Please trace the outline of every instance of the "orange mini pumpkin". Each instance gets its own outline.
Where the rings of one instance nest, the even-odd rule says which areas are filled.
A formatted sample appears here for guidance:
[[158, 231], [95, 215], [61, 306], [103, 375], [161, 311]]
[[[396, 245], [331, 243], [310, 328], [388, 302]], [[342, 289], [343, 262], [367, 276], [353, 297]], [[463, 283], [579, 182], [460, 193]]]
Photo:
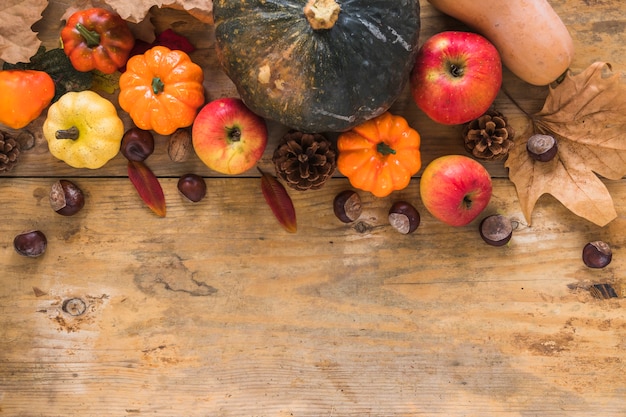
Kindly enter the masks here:
[[185, 52], [161, 46], [155, 46], [143, 54], [134, 56], [127, 61], [127, 70], [120, 76], [120, 83], [119, 106], [128, 113], [137, 127], [146, 130], [154, 130], [157, 134], [167, 135], [171, 134], [179, 128], [191, 126], [196, 116], [199, 108], [204, 104], [203, 70], [199, 65], [195, 64]]
[[386, 112], [381, 115], [365, 122], [344, 133], [340, 134], [337, 141], [338, 154], [337, 165], [338, 170], [349, 179], [352, 186], [370, 192], [377, 197], [385, 197], [395, 190], [400, 190], [408, 186], [412, 176], [418, 172], [421, 166], [420, 143], [421, 139], [419, 133], [408, 125], [407, 121], [402, 117]]

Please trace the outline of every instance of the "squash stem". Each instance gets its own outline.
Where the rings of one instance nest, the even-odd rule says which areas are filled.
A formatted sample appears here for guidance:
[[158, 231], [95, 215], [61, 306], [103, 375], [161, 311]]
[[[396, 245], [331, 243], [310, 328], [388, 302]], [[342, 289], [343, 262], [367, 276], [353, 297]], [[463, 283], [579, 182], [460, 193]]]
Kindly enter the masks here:
[[98, 32], [89, 30], [82, 23], [77, 23], [75, 27], [76, 29], [85, 40], [88, 47], [93, 48], [99, 46], [101, 38]]
[[152, 85], [151, 83], [152, 90], [155, 95], [162, 93], [164, 89], [164, 84], [162, 80], [158, 77], [154, 77], [152, 80]]
[[79, 137], [79, 131], [77, 127], [73, 126], [68, 129], [61, 129], [56, 131], [55, 134], [55, 138], [58, 139], [64, 139], [77, 140]]
[[383, 155], [396, 154], [396, 151], [387, 144], [385, 142], [381, 142], [377, 144], [377, 152]]
[[312, 29], [316, 30], [325, 29], [331, 29], [337, 20], [341, 9], [340, 5], [334, 0], [309, 0], [304, 8], [304, 13]]

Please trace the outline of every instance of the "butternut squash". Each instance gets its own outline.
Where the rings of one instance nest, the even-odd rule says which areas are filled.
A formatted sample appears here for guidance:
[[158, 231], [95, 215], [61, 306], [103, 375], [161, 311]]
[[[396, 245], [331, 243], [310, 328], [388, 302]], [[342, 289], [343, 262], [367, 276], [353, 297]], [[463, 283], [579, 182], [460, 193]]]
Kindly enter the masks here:
[[499, 51], [503, 64], [514, 74], [523, 80], [534, 85], [547, 85], [559, 78], [569, 67], [574, 55], [573, 41], [567, 28], [547, 0], [427, 0], [438, 10], [462, 22], [491, 41]]

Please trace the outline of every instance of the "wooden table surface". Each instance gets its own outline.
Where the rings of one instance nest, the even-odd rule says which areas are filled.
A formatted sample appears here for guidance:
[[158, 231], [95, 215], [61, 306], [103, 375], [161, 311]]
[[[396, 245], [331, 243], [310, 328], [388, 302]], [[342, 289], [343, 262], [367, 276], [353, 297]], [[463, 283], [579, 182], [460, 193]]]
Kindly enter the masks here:
[[[484, 244], [477, 233], [477, 221], [456, 229], [434, 220], [420, 203], [417, 178], [404, 190], [380, 199], [361, 192], [365, 211], [357, 223], [345, 225], [333, 217], [332, 199], [350, 185], [338, 175], [319, 191], [290, 192], [298, 215], [298, 233], [290, 234], [281, 229], [261, 196], [259, 176], [254, 171], [232, 178], [218, 176], [194, 157], [185, 163], [171, 163], [166, 153], [166, 138], [157, 137], [157, 151], [147, 162], [161, 179], [168, 206], [167, 216], [159, 219], [141, 202], [128, 178], [121, 154], [100, 170], [76, 170], [51, 157], [41, 134], [42, 117], [28, 127], [37, 137], [36, 147], [22, 154], [19, 165], [0, 179], [0, 217], [0, 416], [189, 416], [260, 417], [413, 416], [626, 417], [626, 275], [626, 180], [606, 182], [616, 204], [618, 218], [602, 228], [573, 215], [551, 196], [541, 197], [530, 225], [524, 220], [514, 187], [502, 162], [485, 163], [494, 178], [494, 196], [485, 213], [502, 212], [519, 223], [509, 246], [497, 248]], [[626, 3], [619, 0], [550, 0], [572, 33], [577, 53], [571, 69], [579, 71], [598, 59], [610, 62], [616, 71], [626, 72]], [[212, 29], [181, 11], [157, 8], [152, 15], [157, 31], [170, 27], [192, 38], [199, 49], [191, 56], [205, 68], [208, 99], [236, 94], [233, 86], [217, 67]], [[464, 153], [459, 127], [445, 127], [429, 121], [413, 104], [407, 92], [392, 108], [423, 134], [423, 165], [443, 154]], [[72, 179], [86, 192], [86, 207], [74, 217], [59, 216], [48, 207], [48, 188], [58, 178]], [[385, 216], [392, 202], [402, 198], [414, 203], [422, 215], [422, 225], [413, 235], [400, 235], [389, 226]], [[13, 250], [12, 239], [18, 232], [36, 227], [48, 235], [48, 250], [42, 258], [23, 258]], [[548, 89], [528, 86], [505, 70], [504, 86], [529, 112], [540, 109]], [[580, 257], [584, 243], [600, 239], [612, 244], [614, 261], [602, 271], [585, 268]], [[199, 204], [186, 203], [175, 188], [179, 174], [196, 172], [207, 178], [208, 197]], [[422, 40], [440, 30], [466, 28], [422, 2]], [[49, 45], [54, 45], [64, 2], [57, 1], [46, 10], [40, 36]], [[526, 119], [503, 94], [495, 103], [521, 131]], [[270, 123], [270, 144], [259, 166], [272, 170], [271, 154], [285, 127]], [[65, 301], [77, 298], [85, 302], [86, 312], [75, 316], [63, 310]], [[592, 285], [610, 285], [619, 297], [599, 298]]]

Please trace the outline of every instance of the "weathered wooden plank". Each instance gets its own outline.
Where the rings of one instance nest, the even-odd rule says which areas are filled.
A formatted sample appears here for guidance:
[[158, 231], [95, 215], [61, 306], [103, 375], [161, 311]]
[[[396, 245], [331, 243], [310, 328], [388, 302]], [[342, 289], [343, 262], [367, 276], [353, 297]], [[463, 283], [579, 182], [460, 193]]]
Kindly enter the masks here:
[[[60, 217], [47, 206], [48, 179], [4, 179], [0, 184], [3, 197], [0, 254], [3, 285], [0, 289], [0, 380], [2, 384], [1, 410], [7, 415], [55, 415], [318, 416], [521, 415], [584, 416], [601, 409], [605, 416], [620, 416], [626, 409], [623, 380], [624, 298], [597, 300], [586, 289], [591, 283], [610, 283], [623, 295], [625, 207], [619, 202], [619, 218], [603, 228], [581, 221], [548, 197], [540, 200], [531, 228], [521, 223], [508, 247], [494, 248], [481, 242], [476, 223], [458, 229], [436, 222], [420, 205], [416, 183], [394, 197], [412, 201], [422, 213], [423, 223], [412, 236], [399, 235], [385, 221], [392, 198], [378, 199], [363, 194], [365, 212], [356, 224], [344, 225], [334, 218], [331, 199], [348, 184], [344, 179], [333, 179], [323, 190], [292, 194], [298, 214], [299, 231], [293, 235], [281, 230], [264, 202], [257, 179], [209, 179], [209, 196], [199, 204], [186, 203], [175, 191], [175, 179], [162, 179], [169, 207], [166, 218], [158, 218], [143, 205], [126, 179], [78, 179], [89, 199], [83, 211], [71, 218]], [[42, 258], [26, 259], [14, 253], [11, 243], [13, 234], [30, 227], [41, 228], [49, 237], [49, 249]], [[599, 237], [613, 244], [614, 262], [603, 270], [588, 270], [579, 259], [583, 243]], [[499, 211], [520, 220], [514, 189], [507, 180], [496, 180], [490, 212]], [[78, 297], [86, 303], [86, 313], [75, 317], [62, 310], [64, 301]], [[626, 201], [626, 183], [614, 182], [607, 184], [618, 202]]]
[[[15, 416], [279, 416], [591, 416], [623, 416], [626, 412], [623, 353], [626, 342], [624, 260], [626, 182], [606, 182], [617, 206], [618, 218], [602, 229], [575, 216], [548, 195], [539, 200], [531, 226], [524, 224], [515, 191], [501, 163], [486, 163], [494, 178], [494, 197], [485, 214], [498, 211], [519, 221], [509, 246], [490, 248], [479, 239], [476, 222], [462, 228], [452, 228], [435, 221], [421, 206], [416, 179], [407, 189], [380, 200], [362, 192], [365, 213], [355, 224], [341, 224], [332, 214], [332, 198], [349, 184], [337, 177], [319, 191], [291, 192], [298, 215], [299, 231], [291, 235], [281, 229], [262, 198], [256, 171], [230, 180], [210, 171], [195, 158], [179, 165], [168, 161], [165, 138], [157, 137], [157, 151], [147, 162], [162, 180], [168, 204], [168, 216], [158, 219], [142, 203], [126, 177], [126, 165], [121, 155], [100, 170], [75, 170], [51, 158], [39, 130], [42, 118], [28, 127], [37, 135], [37, 147], [24, 153], [20, 165], [0, 179], [0, 271], [0, 415]], [[616, 71], [626, 71], [626, 36], [623, 27], [626, 3], [614, 1], [550, 1], [571, 30], [578, 53], [571, 68], [578, 71], [597, 60], [608, 60]], [[193, 57], [204, 66], [209, 99], [236, 94], [216, 63], [211, 28], [180, 11], [156, 9], [152, 19], [158, 31], [170, 27], [190, 36], [198, 48]], [[407, 91], [392, 107], [423, 134], [423, 165], [441, 154], [464, 152], [457, 127], [436, 126], [415, 108]], [[48, 207], [48, 188], [59, 176], [73, 179], [87, 194], [86, 208], [73, 218], [60, 217]], [[422, 212], [422, 226], [411, 236], [398, 235], [386, 222], [387, 210], [395, 199], [408, 199]], [[14, 235], [30, 227], [43, 229], [49, 238], [48, 252], [39, 259], [22, 258], [11, 248]], [[176, 191], [176, 178], [187, 171], [206, 175], [210, 192], [198, 205], [184, 201]], [[580, 259], [583, 244], [596, 238], [612, 244], [614, 262], [602, 270], [587, 269]], [[529, 113], [540, 108], [547, 89], [527, 86], [505, 71], [505, 87]], [[439, 13], [422, 0], [422, 39], [442, 29], [466, 28]], [[62, 2], [53, 0], [37, 29], [47, 45], [55, 45]], [[521, 132], [526, 122], [521, 112], [502, 94], [495, 103]], [[270, 144], [259, 166], [270, 171], [272, 150], [285, 128], [270, 122]], [[607, 284], [618, 297], [600, 300], [589, 288], [594, 284]], [[74, 316], [62, 308], [70, 298], [85, 302], [85, 313]]]

